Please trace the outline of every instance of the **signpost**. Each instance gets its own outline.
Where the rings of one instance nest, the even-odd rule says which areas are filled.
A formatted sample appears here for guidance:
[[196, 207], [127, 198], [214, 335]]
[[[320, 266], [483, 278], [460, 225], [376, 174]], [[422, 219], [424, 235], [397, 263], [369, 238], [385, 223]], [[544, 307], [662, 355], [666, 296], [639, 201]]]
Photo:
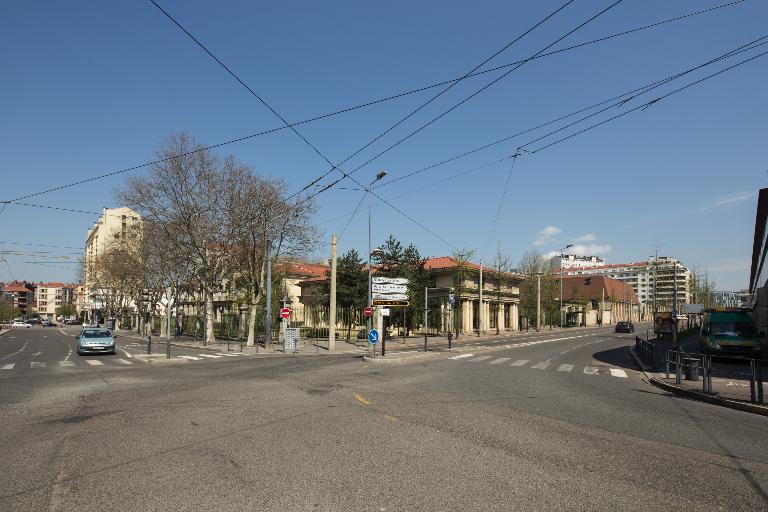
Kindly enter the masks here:
[[376, 344], [379, 340], [379, 332], [375, 329], [371, 329], [368, 335], [368, 340], [369, 342], [372, 346], [373, 358], [377, 357], [376, 356]]
[[281, 307], [280, 314], [281, 318], [286, 319], [290, 318], [291, 310], [291, 309], [287, 307], [283, 307], [282, 309]]

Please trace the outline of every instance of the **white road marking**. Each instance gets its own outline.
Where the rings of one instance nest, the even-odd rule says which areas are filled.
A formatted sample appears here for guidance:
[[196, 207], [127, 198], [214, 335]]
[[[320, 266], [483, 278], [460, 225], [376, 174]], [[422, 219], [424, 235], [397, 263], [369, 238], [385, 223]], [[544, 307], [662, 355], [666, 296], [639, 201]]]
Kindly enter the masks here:
[[449, 358], [449, 360], [457, 360], [469, 357], [473, 357], [475, 355], [473, 354], [469, 353], [467, 354], [463, 354], [455, 356]]
[[114, 360], [120, 364], [127, 365], [132, 365], [133, 363], [124, 359], [116, 359]]
[[30, 362], [30, 367], [33, 368], [43, 368], [47, 366], [47, 363], [45, 362], [33, 361], [34, 362]]
[[119, 347], [118, 346], [118, 350], [122, 351], [128, 358], [133, 358], [132, 354], [127, 351], [126, 350]]
[[14, 352], [10, 354], [8, 354], [2, 357], [0, 357], [0, 360], [6, 359], [21, 352], [25, 350], [29, 342], [29, 340], [27, 340], [23, 346], [21, 348]]
[[564, 372], [571, 372], [574, 366], [573, 364], [562, 364], [558, 367], [557, 371]]
[[597, 367], [586, 366], [583, 371], [586, 374], [593, 375], [597, 375], [599, 370]]
[[230, 357], [237, 357], [243, 354], [239, 353], [223, 353], [220, 355]]
[[538, 369], [542, 369], [542, 370], [546, 369], [552, 364], [548, 361], [543, 361], [538, 363], [537, 363], [530, 368]]
[[518, 360], [513, 363], [510, 365], [515, 367], [519, 367], [523, 366], [529, 362], [529, 360]]
[[10, 363], [2, 366], [2, 370], [10, 370], [14, 368], [15, 367], [15, 363]]
[[626, 378], [628, 377], [626, 373], [623, 369], [614, 368], [610, 368], [609, 370], [611, 375], [614, 377]]
[[196, 361], [202, 359], [199, 357], [184, 355], [182, 355], [177, 357], [189, 360], [194, 360]]
[[223, 356], [218, 355], [204, 354], [197, 354], [201, 357], [212, 358], [220, 358]]
[[505, 358], [507, 357], [502, 358], [499, 358], [489, 363], [494, 365], [496, 364], [500, 364], [505, 362], [509, 360], [511, 358]]
[[90, 359], [86, 359], [85, 362], [90, 365], [95, 366], [104, 365], [104, 363], [102, 361]]
[[75, 363], [72, 361], [66, 360], [64, 360], [59, 362], [60, 366], [64, 366], [71, 367], [75, 366]]
[[480, 356], [476, 358], [470, 360], [470, 362], [479, 362], [491, 359], [492, 356]]
[[42, 354], [43, 353], [39, 351], [37, 352], [36, 352], [31, 355], [36, 356], [37, 356]]

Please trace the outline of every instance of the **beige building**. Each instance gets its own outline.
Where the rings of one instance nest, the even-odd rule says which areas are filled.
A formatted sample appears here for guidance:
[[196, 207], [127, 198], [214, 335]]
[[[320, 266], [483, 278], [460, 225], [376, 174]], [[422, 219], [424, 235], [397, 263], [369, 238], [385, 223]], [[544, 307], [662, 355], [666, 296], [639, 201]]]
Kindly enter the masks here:
[[126, 207], [118, 208], [104, 208], [101, 216], [88, 231], [84, 251], [84, 280], [85, 294], [81, 308], [86, 311], [91, 318], [94, 311], [99, 310], [102, 306], [94, 275], [96, 263], [99, 257], [105, 253], [111, 242], [127, 235], [128, 230], [133, 226], [140, 225], [142, 221], [140, 215], [131, 209]]
[[40, 317], [49, 320], [54, 320], [57, 318], [56, 309], [66, 304], [75, 304], [76, 300], [75, 291], [75, 285], [58, 282], [47, 282], [45, 283], [40, 283], [36, 285], [35, 293], [36, 311]]

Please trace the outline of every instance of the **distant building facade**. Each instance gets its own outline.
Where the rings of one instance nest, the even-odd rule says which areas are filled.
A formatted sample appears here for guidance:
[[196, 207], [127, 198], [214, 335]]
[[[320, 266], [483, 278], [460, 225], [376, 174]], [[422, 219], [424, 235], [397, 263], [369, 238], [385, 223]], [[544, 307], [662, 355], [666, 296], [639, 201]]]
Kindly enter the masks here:
[[584, 276], [599, 275], [619, 280], [631, 285], [638, 297], [640, 303], [649, 308], [656, 304], [657, 309], [671, 309], [676, 294], [679, 307], [690, 301], [690, 292], [691, 272], [678, 260], [671, 257], [660, 256], [652, 257], [647, 261], [642, 262], [613, 264], [589, 268], [563, 268], [563, 276]]
[[75, 305], [76, 300], [75, 291], [75, 285], [58, 282], [37, 283], [35, 290], [35, 309], [40, 317], [49, 320], [53, 320], [57, 318], [56, 310], [60, 307], [66, 304], [70, 304]]
[[82, 308], [90, 319], [94, 319], [92, 315], [103, 307], [102, 301], [96, 277], [96, 267], [99, 257], [105, 254], [112, 242], [126, 236], [131, 228], [141, 225], [142, 219], [138, 213], [126, 207], [118, 208], [104, 208], [101, 216], [88, 231], [85, 244], [83, 261], [84, 265], [84, 293]]
[[551, 267], [553, 270], [566, 269], [593, 268], [600, 267], [605, 265], [605, 261], [603, 258], [596, 256], [583, 256], [568, 254], [562, 256], [558, 255], [551, 258]]
[[4, 285], [3, 290], [3, 297], [8, 301], [12, 303], [14, 308], [18, 309], [22, 315], [27, 316], [33, 314], [34, 298], [35, 298], [34, 285], [25, 281], [13, 281]]

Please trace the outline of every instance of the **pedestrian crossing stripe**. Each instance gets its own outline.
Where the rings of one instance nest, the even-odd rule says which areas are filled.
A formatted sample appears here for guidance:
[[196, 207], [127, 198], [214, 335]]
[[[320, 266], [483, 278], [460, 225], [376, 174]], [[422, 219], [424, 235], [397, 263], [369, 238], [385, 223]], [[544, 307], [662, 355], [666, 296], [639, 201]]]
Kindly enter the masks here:
[[30, 368], [43, 368], [47, 366], [47, 363], [45, 362], [33, 361], [31, 362], [30, 363]]
[[530, 361], [528, 360], [518, 360], [511, 364], [511, 366], [517, 367], [521, 367], [525, 365]]
[[74, 361], [64, 360], [65, 361], [60, 361], [59, 364], [61, 366], [70, 367], [75, 366], [75, 365]]
[[470, 360], [470, 362], [479, 362], [491, 359], [492, 356], [480, 356], [476, 358]]
[[583, 371], [583, 373], [591, 375], [597, 375], [600, 369], [596, 367], [586, 366]]
[[574, 365], [572, 364], [562, 364], [558, 367], [557, 371], [564, 372], [569, 372], [573, 369]]
[[489, 363], [494, 365], [503, 363], [509, 360], [511, 358], [499, 358]]
[[[480, 356], [472, 359], [468, 359], [468, 362], [481, 362], [486, 361], [492, 365], [497, 365], [505, 363], [511, 359], [506, 357], [493, 359], [492, 361], [487, 361], [493, 356]], [[608, 368], [608, 374], [613, 377], [622, 378], [628, 378], [628, 374], [624, 369], [618, 368]], [[550, 368], [552, 362], [548, 360], [535, 363], [529, 367], [535, 369], [545, 370]], [[583, 373], [587, 375], [600, 375], [600, 367], [594, 366], [584, 366]], [[568, 373], [574, 370], [575, 364], [564, 363], [557, 366], [556, 371]], [[515, 361], [508, 366], [512, 367], [522, 367], [529, 364], [530, 360], [521, 359]], [[454, 356], [448, 359], [455, 360], [460, 360], [475, 356], [472, 354], [463, 354], [459, 356]]]
[[548, 361], [543, 361], [533, 365], [531, 368], [538, 369], [542, 369], [542, 370], [546, 369], [550, 366], [550, 362]]
[[15, 367], [15, 363], [9, 363], [2, 366], [2, 370], [10, 370], [14, 368]]
[[615, 377], [623, 378], [627, 378], [627, 374], [626, 373], [623, 369], [611, 368], [610, 369], [610, 374]]

